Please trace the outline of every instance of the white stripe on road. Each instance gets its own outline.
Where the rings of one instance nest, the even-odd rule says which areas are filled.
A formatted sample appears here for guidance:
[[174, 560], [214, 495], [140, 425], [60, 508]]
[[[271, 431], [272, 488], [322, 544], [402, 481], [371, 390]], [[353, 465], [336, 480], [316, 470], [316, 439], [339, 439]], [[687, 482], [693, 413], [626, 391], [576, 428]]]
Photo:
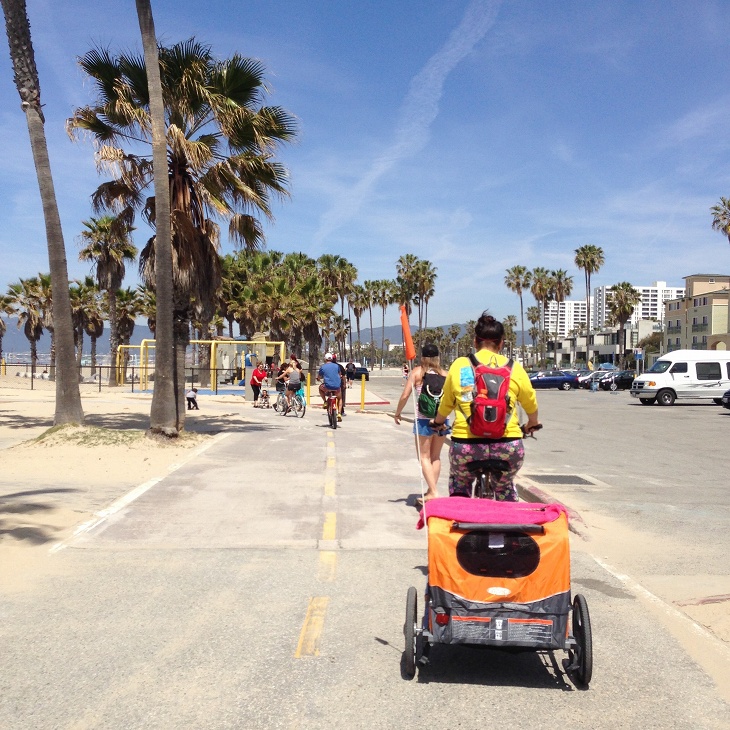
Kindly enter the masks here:
[[95, 513], [94, 518], [77, 526], [71, 536], [54, 545], [49, 549], [49, 553], [55, 553], [67, 547], [75, 541], [77, 537], [92, 530], [103, 523], [110, 517], [126, 507], [171, 474], [193, 459], [198, 457], [208, 449], [230, 435], [230, 433], [222, 433], [215, 436], [212, 440], [190, 452], [188, 456], [180, 461], [172, 464], [165, 475], [154, 478], [138, 486], [116, 500], [108, 507]]

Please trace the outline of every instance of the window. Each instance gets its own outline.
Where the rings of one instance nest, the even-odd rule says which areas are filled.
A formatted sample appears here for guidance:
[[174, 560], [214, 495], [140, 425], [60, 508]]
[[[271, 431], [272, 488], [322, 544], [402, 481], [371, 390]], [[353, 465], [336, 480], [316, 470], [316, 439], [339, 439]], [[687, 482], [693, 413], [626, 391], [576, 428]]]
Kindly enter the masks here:
[[681, 342], [680, 344], [680, 338], [676, 338], [675, 343], [678, 346], [680, 346]]
[[720, 380], [722, 377], [720, 364], [717, 362], [699, 362], [696, 364], [697, 372], [697, 376], [698, 380]]
[[534, 539], [524, 533], [516, 532], [501, 533], [503, 539], [499, 541], [490, 540], [491, 533], [474, 532], [465, 533], [459, 540], [456, 547], [456, 556], [461, 568], [473, 575], [497, 578], [519, 578], [529, 575], [535, 571], [540, 561], [540, 550]]
[[692, 324], [694, 325], [698, 324], [697, 319], [697, 317], [693, 317]]
[[702, 300], [702, 305], [705, 306], [708, 304], [708, 297], [704, 297]]
[[698, 342], [698, 338], [697, 336], [693, 336], [692, 339], [692, 344], [697, 344]]
[[671, 367], [670, 372], [673, 373], [688, 373], [688, 364], [685, 362], [677, 362]]
[[702, 324], [708, 324], [708, 316], [703, 316], [702, 320]]

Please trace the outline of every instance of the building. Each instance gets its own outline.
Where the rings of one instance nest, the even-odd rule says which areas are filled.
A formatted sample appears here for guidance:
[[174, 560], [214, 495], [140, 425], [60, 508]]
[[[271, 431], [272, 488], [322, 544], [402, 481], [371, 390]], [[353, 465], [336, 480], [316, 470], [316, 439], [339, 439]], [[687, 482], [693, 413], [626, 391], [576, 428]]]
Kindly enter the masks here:
[[684, 277], [686, 294], [668, 301], [665, 306], [664, 352], [680, 349], [710, 350], [730, 348], [730, 337], [728, 315], [728, 304], [730, 292], [730, 276], [725, 275], [696, 274]]
[[[586, 300], [567, 300], [559, 303], [555, 301], [548, 302], [543, 322], [544, 329], [554, 336], [556, 332], [559, 338], [565, 337], [570, 333], [585, 329], [587, 319]], [[591, 298], [591, 308], [594, 300]]]
[[[668, 301], [683, 298], [686, 288], [670, 287], [663, 281], [656, 281], [650, 286], [633, 286], [641, 294], [641, 302], [635, 309], [627, 325], [636, 326], [640, 320], [656, 320], [663, 324], [665, 315], [665, 305]], [[592, 320], [594, 329], [600, 329], [606, 326], [610, 318], [609, 307], [611, 286], [595, 287], [593, 299], [596, 305], [592, 309]]]

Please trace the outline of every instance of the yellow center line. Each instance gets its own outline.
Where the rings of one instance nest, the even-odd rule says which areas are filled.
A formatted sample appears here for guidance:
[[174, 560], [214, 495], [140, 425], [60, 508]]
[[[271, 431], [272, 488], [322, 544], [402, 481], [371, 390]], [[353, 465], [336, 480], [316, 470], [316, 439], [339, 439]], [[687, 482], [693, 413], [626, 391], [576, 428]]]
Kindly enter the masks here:
[[314, 597], [310, 601], [295, 653], [295, 658], [301, 658], [307, 656], [318, 656], [325, 616], [329, 600], [329, 597]]
[[321, 551], [320, 553], [318, 579], [321, 582], [330, 583], [335, 581], [336, 573], [337, 555], [335, 551]]
[[335, 540], [336, 538], [336, 513], [332, 512], [325, 513], [325, 517], [322, 534], [322, 540], [326, 541]]

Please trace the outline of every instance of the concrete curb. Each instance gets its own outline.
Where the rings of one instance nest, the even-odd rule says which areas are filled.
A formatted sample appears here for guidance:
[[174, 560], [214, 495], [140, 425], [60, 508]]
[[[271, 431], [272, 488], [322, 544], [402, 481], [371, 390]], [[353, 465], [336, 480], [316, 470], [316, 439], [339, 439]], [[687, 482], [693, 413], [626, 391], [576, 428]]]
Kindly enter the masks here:
[[549, 503], [561, 505], [566, 511], [569, 519], [569, 530], [584, 540], [588, 540], [587, 527], [583, 519], [578, 512], [562, 502], [556, 499], [551, 495], [526, 477], [518, 477], [516, 480], [516, 486], [519, 497], [526, 502], [547, 504]]

